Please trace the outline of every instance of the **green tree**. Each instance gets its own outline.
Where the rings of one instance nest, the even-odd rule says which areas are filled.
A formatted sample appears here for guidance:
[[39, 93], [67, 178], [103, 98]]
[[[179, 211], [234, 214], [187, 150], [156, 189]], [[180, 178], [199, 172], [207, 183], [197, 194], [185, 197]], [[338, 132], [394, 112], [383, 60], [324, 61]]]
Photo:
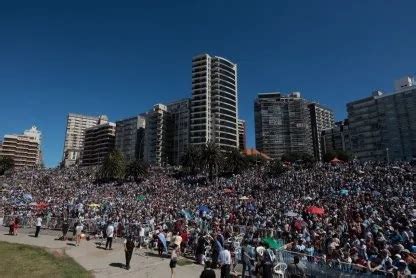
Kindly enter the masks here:
[[207, 170], [209, 175], [209, 178], [212, 182], [214, 175], [214, 170], [216, 175], [218, 171], [218, 167], [222, 158], [222, 154], [220, 149], [215, 143], [211, 142], [207, 144], [203, 146], [202, 150], [201, 157], [202, 164], [206, 170]]
[[277, 177], [287, 171], [287, 169], [286, 169], [281, 161], [276, 159], [276, 160], [271, 161], [268, 166], [266, 172], [268, 176], [273, 177]]
[[0, 175], [4, 175], [5, 172], [14, 168], [14, 163], [13, 159], [8, 156], [0, 156]]
[[246, 157], [241, 154], [238, 149], [232, 149], [225, 154], [225, 163], [224, 168], [227, 172], [235, 174], [241, 173], [243, 171], [249, 167], [248, 160], [247, 161]]
[[116, 180], [120, 181], [121, 180], [125, 177], [126, 171], [126, 166], [125, 161], [123, 156], [119, 151], [115, 150], [111, 151], [104, 161], [98, 173], [98, 176], [100, 180], [105, 181], [112, 181]]
[[184, 155], [182, 156], [181, 161], [181, 165], [185, 171], [189, 174], [194, 175], [203, 167], [202, 162], [202, 151], [201, 147], [193, 145], [190, 145], [187, 149]]
[[329, 162], [337, 156], [336, 152], [332, 151], [329, 151], [323, 155], [323, 161], [325, 162]]
[[336, 154], [337, 158], [345, 162], [352, 160], [352, 154], [350, 152], [342, 150], [340, 150], [336, 152]]
[[126, 176], [128, 179], [132, 179], [136, 181], [136, 182], [144, 178], [148, 173], [148, 165], [144, 162], [140, 160], [136, 160], [129, 163], [126, 168]]

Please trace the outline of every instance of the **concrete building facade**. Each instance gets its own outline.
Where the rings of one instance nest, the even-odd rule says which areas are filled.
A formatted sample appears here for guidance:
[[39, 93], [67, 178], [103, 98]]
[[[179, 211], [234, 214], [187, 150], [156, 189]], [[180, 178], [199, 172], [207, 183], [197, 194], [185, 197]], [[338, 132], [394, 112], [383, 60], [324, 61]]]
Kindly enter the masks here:
[[[70, 113], [67, 117], [67, 122], [64, 145], [62, 165], [66, 167], [80, 163], [84, 144], [85, 130], [98, 124], [100, 117], [82, 115]], [[100, 116], [103, 118], [106, 116]]]
[[334, 119], [334, 114], [332, 110], [317, 103], [311, 103], [307, 106], [310, 112], [311, 127], [312, 133], [312, 139], [314, 152], [314, 156], [316, 161], [321, 161], [323, 156], [322, 146], [321, 141], [321, 135], [323, 130], [333, 128], [335, 120]]
[[121, 152], [126, 162], [130, 162], [143, 159], [144, 145], [144, 137], [146, 122], [145, 115], [140, 115], [122, 120], [116, 122], [115, 143], [115, 149]]
[[240, 151], [244, 151], [246, 148], [246, 122], [245, 120], [239, 119], [238, 121], [238, 125], [239, 143], [239, 149]]
[[144, 157], [147, 162], [153, 165], [161, 166], [168, 165], [176, 165], [180, 164], [181, 159], [188, 147], [189, 143], [190, 113], [190, 103], [189, 99], [184, 99], [166, 105], [158, 104], [153, 107], [153, 110], [148, 113], [146, 119], [145, 142], [145, 146]]
[[260, 152], [264, 153], [273, 159], [280, 159], [283, 154], [291, 152], [302, 153], [307, 153], [313, 156], [313, 145], [310, 115], [308, 107], [308, 102], [304, 99], [300, 97], [300, 93], [296, 92], [286, 96], [279, 93], [267, 93], [259, 94], [254, 104], [255, 118], [255, 129], [256, 147]]
[[101, 120], [100, 124], [89, 128], [85, 130], [84, 146], [82, 154], [82, 159], [81, 166], [97, 166], [102, 165], [105, 159], [108, 155], [114, 148], [115, 144], [115, 136], [116, 124], [109, 122], [102, 122]]
[[156, 104], [151, 111], [147, 113], [146, 120], [145, 140], [144, 155], [144, 159], [150, 164], [158, 166], [162, 166], [168, 163], [172, 146], [171, 147], [172, 137], [169, 126], [172, 124], [170, 116], [167, 110], [167, 106], [162, 104]]
[[184, 99], [179, 101], [171, 103], [167, 105], [167, 110], [170, 118], [171, 126], [167, 128], [174, 129], [169, 132], [172, 136], [172, 140], [171, 144], [172, 148], [171, 159], [169, 159], [170, 164], [179, 165], [182, 157], [185, 153], [189, 145], [189, 139], [190, 117], [190, 99]]
[[14, 162], [15, 168], [29, 167], [33, 167], [40, 166], [42, 162], [41, 151], [41, 133], [34, 125], [31, 129], [27, 130], [21, 135], [14, 134], [12, 135], [5, 135], [3, 141], [0, 145], [0, 155], [10, 157]]
[[395, 82], [395, 91], [391, 94], [385, 94], [380, 91], [376, 91], [369, 97], [348, 103], [347, 107], [353, 154], [360, 160], [394, 161], [398, 160], [409, 161], [416, 157], [416, 84], [414, 78], [406, 77]]
[[321, 145], [323, 155], [330, 152], [339, 151], [344, 151], [351, 152], [352, 147], [351, 146], [351, 140], [349, 128], [349, 123], [347, 119], [343, 121], [336, 122], [333, 128], [323, 130], [321, 134]]
[[221, 148], [238, 148], [238, 105], [237, 82], [237, 65], [224, 58], [202, 54], [193, 58], [192, 63], [192, 89], [190, 131], [190, 144], [199, 145], [213, 142]]

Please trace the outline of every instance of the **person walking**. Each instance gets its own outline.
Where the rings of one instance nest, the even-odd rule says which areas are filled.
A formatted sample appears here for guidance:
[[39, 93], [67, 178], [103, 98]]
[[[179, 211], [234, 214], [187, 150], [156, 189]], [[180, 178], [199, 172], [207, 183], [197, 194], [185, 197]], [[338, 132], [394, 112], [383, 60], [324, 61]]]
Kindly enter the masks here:
[[170, 263], [169, 265], [171, 269], [171, 278], [174, 278], [175, 276], [175, 270], [177, 262], [178, 256], [178, 251], [180, 247], [181, 246], [175, 245], [173, 250], [172, 250]]
[[112, 243], [114, 232], [114, 225], [113, 227], [112, 223], [109, 223], [107, 228], [106, 231], [107, 238], [106, 245], [105, 249], [109, 248], [109, 250], [112, 250]]
[[130, 263], [135, 245], [133, 238], [130, 236], [128, 236], [124, 241], [124, 248], [125, 252], [126, 266], [125, 266], [128, 271], [130, 268]]
[[269, 247], [267, 243], [265, 246], [266, 250], [264, 251], [263, 262], [262, 260], [263, 268], [263, 278], [272, 278], [273, 276], [272, 267], [273, 269], [273, 263], [275, 259], [275, 256], [273, 252]]
[[145, 230], [143, 226], [140, 226], [139, 229], [139, 246], [140, 250], [142, 248], [144, 244]]
[[62, 226], [62, 234], [63, 232], [62, 240], [66, 241], [67, 239], [67, 235], [69, 228], [69, 224], [67, 219], [64, 219]]
[[42, 219], [41, 215], [39, 215], [36, 220], [36, 226], [35, 237], [38, 237], [39, 235], [40, 230], [42, 225]]
[[230, 278], [231, 264], [231, 254], [228, 246], [224, 246], [224, 248], [220, 251], [218, 261], [221, 267], [221, 278]]
[[81, 222], [79, 221], [76, 226], [75, 230], [76, 236], [75, 234], [76, 238], [76, 246], [79, 246], [80, 245], [82, 230], [83, 230], [83, 226]]

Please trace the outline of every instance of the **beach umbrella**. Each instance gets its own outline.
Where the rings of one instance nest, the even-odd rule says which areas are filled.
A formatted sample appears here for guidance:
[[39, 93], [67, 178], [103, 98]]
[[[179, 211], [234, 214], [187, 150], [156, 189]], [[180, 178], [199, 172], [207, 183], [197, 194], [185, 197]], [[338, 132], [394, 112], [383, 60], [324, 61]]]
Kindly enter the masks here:
[[304, 223], [304, 222], [300, 220], [296, 220], [294, 224], [295, 228], [299, 231], [302, 230]]
[[278, 249], [282, 247], [276, 240], [270, 237], [261, 238], [263, 243], [268, 245], [270, 247], [268, 248], [274, 249]]
[[246, 196], [244, 196], [239, 199], [241, 200], [248, 200], [250, 199]]
[[309, 196], [307, 196], [303, 199], [308, 200], [312, 200], [313, 198]]
[[36, 206], [38, 204], [36, 202], [32, 202], [28, 205], [32, 206]]
[[136, 198], [137, 201], [144, 201], [145, 200], [145, 196], [143, 195], [138, 195]]
[[341, 189], [340, 191], [340, 195], [343, 196], [348, 196], [349, 195], [349, 191], [346, 189]]
[[307, 213], [317, 215], [323, 215], [325, 212], [326, 211], [322, 208], [314, 206], [311, 206], [306, 209], [306, 211]]
[[234, 192], [230, 189], [226, 188], [225, 190], [224, 188], [224, 193], [230, 193]]
[[89, 205], [89, 207], [93, 207], [97, 208], [101, 206], [98, 204], [93, 203]]
[[201, 212], [209, 212], [210, 211], [208, 207], [205, 205], [201, 205], [198, 207], [198, 211]]
[[188, 220], [192, 219], [193, 218], [192, 214], [189, 210], [185, 210], [183, 208], [181, 212], [184, 217]]
[[40, 203], [39, 203], [35, 206], [38, 208], [42, 209], [48, 207], [48, 204], [44, 203], [46, 202], [42, 202]]
[[286, 216], [290, 217], [294, 217], [299, 216], [297, 215], [299, 214], [292, 211], [288, 211], [290, 212], [286, 212], [285, 215]]

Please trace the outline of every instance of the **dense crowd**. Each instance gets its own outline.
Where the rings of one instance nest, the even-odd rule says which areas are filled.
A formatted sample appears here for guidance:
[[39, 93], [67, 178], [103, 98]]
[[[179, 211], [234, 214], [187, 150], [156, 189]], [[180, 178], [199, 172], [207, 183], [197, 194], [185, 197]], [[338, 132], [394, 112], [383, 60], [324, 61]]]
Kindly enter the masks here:
[[328, 260], [362, 265], [372, 271], [385, 271], [405, 273], [416, 273], [416, 246], [415, 242], [416, 218], [415, 194], [416, 190], [416, 168], [407, 163], [382, 164], [350, 162], [334, 164], [318, 164], [311, 168], [303, 169], [290, 166], [286, 172], [275, 178], [268, 177], [262, 167], [229, 177], [220, 177], [208, 182], [203, 175], [179, 177], [172, 171], [164, 169], [153, 169], [145, 180], [139, 183], [132, 182], [96, 184], [93, 170], [78, 168], [18, 171], [4, 178], [1, 187], [0, 209], [6, 215], [34, 216], [40, 214], [52, 218], [63, 218], [92, 219], [98, 223], [114, 223], [116, 234], [123, 235], [132, 231], [132, 226], [145, 227], [163, 234], [165, 239], [172, 240], [172, 234], [182, 235], [182, 249], [191, 248], [201, 263], [206, 245], [212, 245], [214, 263], [218, 258], [218, 254], [229, 238], [234, 238], [243, 233], [244, 244], [254, 246], [260, 244], [260, 237], [270, 236], [283, 239], [292, 251], [310, 256], [307, 260], [319, 257]]

